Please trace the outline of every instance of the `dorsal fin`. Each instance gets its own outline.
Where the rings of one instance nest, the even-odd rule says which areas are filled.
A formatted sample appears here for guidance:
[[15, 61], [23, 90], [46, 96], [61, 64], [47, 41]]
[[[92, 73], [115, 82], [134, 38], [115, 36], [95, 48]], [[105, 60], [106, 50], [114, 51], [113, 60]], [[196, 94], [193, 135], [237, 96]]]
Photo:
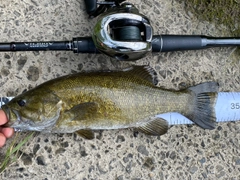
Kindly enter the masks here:
[[126, 69], [123, 71], [128, 71], [130, 73], [134, 76], [137, 76], [150, 82], [154, 84], [155, 85], [156, 85], [158, 81], [157, 78], [157, 74], [156, 72], [152, 67], [148, 66], [133, 66], [133, 67]]

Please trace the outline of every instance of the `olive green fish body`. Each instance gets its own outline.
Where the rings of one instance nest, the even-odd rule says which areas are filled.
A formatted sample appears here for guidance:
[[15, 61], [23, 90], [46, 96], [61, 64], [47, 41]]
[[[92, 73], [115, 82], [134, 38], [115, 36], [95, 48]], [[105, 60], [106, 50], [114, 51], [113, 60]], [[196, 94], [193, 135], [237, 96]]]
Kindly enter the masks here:
[[[15, 98], [3, 108], [8, 115], [13, 127], [23, 130], [34, 130], [50, 132], [65, 133], [70, 133], [78, 131], [83, 136], [89, 137], [89, 130], [108, 129], [116, 129], [134, 127], [147, 134], [154, 135], [162, 134], [166, 132], [167, 122], [156, 117], [156, 115], [168, 112], [178, 112], [186, 116], [195, 118], [195, 110], [197, 101], [195, 90], [173, 91], [163, 90], [153, 84], [154, 77], [153, 70], [145, 67], [136, 67], [130, 71], [108, 72], [99, 72], [81, 73], [58, 78], [47, 82]], [[215, 103], [215, 93], [205, 94], [206, 96], [201, 103], [209, 104], [209, 107]], [[17, 120], [21, 122], [17, 125], [13, 122]], [[208, 120], [211, 126], [214, 120]], [[211, 110], [210, 115], [215, 114]], [[21, 108], [21, 101], [23, 105]]]
[[[110, 73], [103, 73], [96, 75], [96, 73], [91, 73], [78, 76], [70, 76], [59, 83], [61, 81], [54, 82], [49, 84], [49, 89], [60, 98], [63, 104], [63, 113], [80, 104], [86, 103], [92, 103], [93, 111], [87, 114], [90, 116], [83, 116], [87, 119], [86, 121], [68, 120], [68, 117], [62, 118], [57, 122], [57, 126], [60, 126], [64, 124], [71, 129], [75, 125], [83, 128], [98, 129], [112, 129], [122, 127], [134, 127], [138, 123], [145, 120], [149, 117], [166, 112], [177, 112], [184, 113], [191, 97], [190, 93], [184, 92], [180, 93], [162, 90], [156, 87], [150, 82], [138, 77], [131, 73], [127, 74], [126, 72], [115, 72], [114, 75]], [[133, 76], [129, 79], [129, 75]], [[81, 110], [82, 106], [78, 108]]]

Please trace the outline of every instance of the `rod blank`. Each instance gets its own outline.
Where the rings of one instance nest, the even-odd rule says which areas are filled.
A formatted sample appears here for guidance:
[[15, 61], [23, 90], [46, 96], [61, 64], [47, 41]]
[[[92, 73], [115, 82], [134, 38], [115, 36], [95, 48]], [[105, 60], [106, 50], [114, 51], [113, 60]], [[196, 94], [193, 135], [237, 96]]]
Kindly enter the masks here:
[[93, 41], [91, 37], [85, 37], [83, 38], [73, 38], [73, 40], [71, 41], [56, 41], [36, 42], [18, 42], [4, 43], [0, 43], [0, 51], [72, 51], [75, 53], [97, 53], [97, 51], [94, 45]]
[[[229, 46], [240, 46], [240, 38], [219, 38], [203, 36], [195, 35], [154, 35], [152, 39], [152, 52], [168, 52], [175, 51], [194, 50], [198, 50], [212, 47]], [[91, 37], [80, 37], [75, 39], [74, 37], [72, 41], [58, 41], [36, 42], [18, 42], [4, 43], [0, 43], [0, 51], [40, 51], [72, 51], [75, 53], [99, 53], [99, 51], [97, 50]]]

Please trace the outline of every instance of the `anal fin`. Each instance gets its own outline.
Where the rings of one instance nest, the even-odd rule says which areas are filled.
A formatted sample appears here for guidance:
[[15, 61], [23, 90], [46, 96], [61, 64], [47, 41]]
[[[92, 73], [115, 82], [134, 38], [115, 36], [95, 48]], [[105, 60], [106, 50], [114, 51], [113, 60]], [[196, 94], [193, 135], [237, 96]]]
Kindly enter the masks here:
[[88, 129], [84, 129], [76, 131], [77, 134], [86, 139], [90, 140], [94, 139], [95, 135], [94, 137], [94, 132], [92, 130]]
[[154, 117], [154, 120], [150, 121], [151, 122], [146, 122], [146, 123], [136, 128], [136, 130], [137, 130], [144, 133], [148, 135], [157, 136], [163, 135], [163, 134], [167, 133], [169, 126], [168, 128], [168, 123], [165, 119], [158, 117]]

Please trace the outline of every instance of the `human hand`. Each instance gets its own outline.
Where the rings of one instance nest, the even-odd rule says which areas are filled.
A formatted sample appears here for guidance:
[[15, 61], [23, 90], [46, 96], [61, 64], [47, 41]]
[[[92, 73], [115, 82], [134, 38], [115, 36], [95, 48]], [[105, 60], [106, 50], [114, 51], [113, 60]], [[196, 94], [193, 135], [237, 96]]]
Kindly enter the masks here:
[[14, 129], [13, 128], [5, 127], [1, 127], [2, 125], [6, 124], [8, 120], [6, 115], [4, 111], [2, 110], [0, 110], [0, 144], [0, 148], [4, 146], [6, 142], [6, 139], [12, 137], [14, 133]]

